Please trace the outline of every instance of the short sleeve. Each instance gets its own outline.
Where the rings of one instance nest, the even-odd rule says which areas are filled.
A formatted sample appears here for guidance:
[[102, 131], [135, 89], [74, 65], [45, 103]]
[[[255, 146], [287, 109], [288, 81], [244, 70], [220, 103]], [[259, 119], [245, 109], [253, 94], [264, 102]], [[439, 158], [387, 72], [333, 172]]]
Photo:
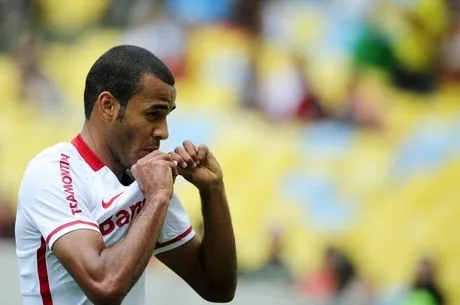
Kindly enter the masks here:
[[154, 253], [156, 255], [176, 248], [184, 244], [190, 240], [195, 236], [195, 232], [192, 228], [190, 220], [180, 201], [176, 195], [174, 195], [171, 200], [167, 213], [164, 224], [159, 237]]
[[35, 160], [31, 162], [26, 170], [19, 192], [19, 203], [18, 208], [24, 215], [40, 233], [50, 248], [51, 249], [55, 241], [62, 236], [72, 231], [80, 229], [87, 229], [99, 232], [99, 226], [88, 209], [87, 202], [86, 188], [78, 174], [78, 170], [74, 168], [80, 164], [70, 156], [65, 154], [54, 154], [45, 159]]

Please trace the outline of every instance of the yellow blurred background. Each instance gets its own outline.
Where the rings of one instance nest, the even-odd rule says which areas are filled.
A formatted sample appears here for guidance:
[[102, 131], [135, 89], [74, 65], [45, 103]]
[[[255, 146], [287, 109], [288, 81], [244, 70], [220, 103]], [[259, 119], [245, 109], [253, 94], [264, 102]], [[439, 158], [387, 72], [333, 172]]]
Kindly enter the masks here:
[[[381, 1], [350, 0], [342, 1], [221, 1], [188, 0], [161, 1], [83, 0], [78, 1], [31, 0], [3, 3], [0, 55], [0, 88], [2, 110], [0, 114], [0, 192], [7, 203], [15, 210], [17, 189], [27, 162], [42, 149], [58, 142], [71, 140], [82, 127], [84, 81], [91, 65], [102, 53], [117, 44], [135, 44], [149, 49], [165, 61], [176, 75], [178, 95], [177, 108], [170, 121], [171, 136], [164, 148], [173, 147], [186, 138], [206, 143], [212, 148], [222, 165], [236, 233], [240, 270], [247, 274], [264, 266], [272, 245], [274, 231], [282, 233], [282, 258], [296, 279], [323, 264], [323, 249], [332, 244], [346, 252], [359, 272], [372, 286], [377, 298], [392, 287], [409, 287], [413, 280], [419, 260], [428, 255], [435, 261], [438, 272], [437, 281], [450, 304], [460, 304], [460, 238], [454, 236], [459, 215], [460, 179], [459, 35], [458, 8], [454, 1], [441, 0]], [[179, 180], [176, 189], [195, 226], [200, 226], [199, 196], [192, 188]], [[401, 301], [371, 304], [408, 304]]]

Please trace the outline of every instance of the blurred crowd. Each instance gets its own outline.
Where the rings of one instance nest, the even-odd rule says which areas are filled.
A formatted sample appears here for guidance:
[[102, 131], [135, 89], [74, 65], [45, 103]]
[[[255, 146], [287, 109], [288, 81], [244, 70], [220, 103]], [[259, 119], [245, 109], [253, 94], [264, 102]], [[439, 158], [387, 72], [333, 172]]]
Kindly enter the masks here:
[[[431, 102], [438, 93], [457, 89], [460, 83], [460, 0], [289, 0], [101, 0], [97, 1], [25, 0], [0, 0], [0, 89], [4, 105], [17, 104], [36, 116], [59, 117], [66, 111], [80, 111], [83, 79], [89, 67], [80, 65], [80, 61], [90, 62], [112, 44], [133, 44], [147, 48], [166, 62], [176, 76], [180, 102], [205, 109], [234, 110], [256, 113], [269, 125], [321, 126], [325, 122], [332, 122], [345, 133], [348, 128], [372, 133], [375, 138], [393, 136], [395, 123], [402, 130], [404, 124], [390, 114], [388, 108], [403, 97], [409, 98], [412, 109], [403, 111], [402, 117], [410, 117], [412, 110]], [[339, 246], [327, 244], [317, 265], [297, 273], [285, 259], [282, 230], [270, 230], [266, 238], [269, 244], [266, 257], [259, 267], [241, 271], [241, 276], [275, 281], [292, 287], [316, 304], [360, 304], [441, 305], [448, 304], [437, 280], [436, 259], [425, 257], [423, 252], [410, 260], [415, 268], [412, 282], [389, 298], [376, 298], [378, 288], [361, 272], [355, 258]], [[14, 201], [14, 197], [0, 195], [0, 236], [12, 237], [14, 233]], [[103, 33], [94, 38], [90, 33]], [[341, 154], [347, 147], [340, 147]]]
[[303, 296], [310, 304], [321, 305], [368, 305], [375, 304], [388, 305], [392, 304], [407, 305], [443, 305], [447, 304], [443, 290], [439, 286], [436, 269], [436, 264], [430, 257], [422, 257], [416, 264], [412, 281], [405, 286], [385, 295], [378, 292], [373, 284], [358, 269], [354, 261], [346, 252], [332, 245], [328, 245], [323, 252], [321, 262], [318, 267], [298, 276], [294, 276], [283, 258], [282, 238], [275, 233], [267, 259], [260, 269], [248, 274], [242, 274], [241, 276], [268, 282], [291, 289]]
[[[456, 82], [460, 74], [459, 35], [459, 3], [454, 0], [376, 0], [316, 1], [220, 0], [216, 1], [154, 0], [108, 0], [70, 4], [54, 0], [2, 0], [0, 4], [0, 51], [13, 53], [19, 66], [21, 83], [20, 92], [25, 98], [39, 103], [46, 109], [56, 109], [66, 98], [40, 65], [44, 43], [67, 42], [77, 39], [84, 33], [101, 27], [121, 29], [122, 33], [117, 42], [142, 46], [152, 51], [166, 62], [179, 80], [221, 87], [226, 100], [237, 100], [240, 106], [260, 110], [269, 120], [316, 120], [331, 119], [372, 127], [382, 127], [383, 121], [381, 107], [385, 100], [385, 85], [391, 85], [402, 90], [427, 94], [447, 83]], [[201, 53], [211, 58], [194, 58], [190, 55], [195, 48], [207, 48]], [[380, 90], [368, 90], [372, 86], [381, 86]], [[210, 53], [220, 51], [219, 57]]]

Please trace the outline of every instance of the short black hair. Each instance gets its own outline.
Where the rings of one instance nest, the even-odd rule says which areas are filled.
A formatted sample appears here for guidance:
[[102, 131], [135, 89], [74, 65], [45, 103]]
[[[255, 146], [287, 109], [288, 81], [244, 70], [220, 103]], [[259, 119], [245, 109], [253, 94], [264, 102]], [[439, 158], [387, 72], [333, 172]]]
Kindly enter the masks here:
[[156, 77], [165, 83], [173, 86], [175, 82], [174, 76], [165, 63], [148, 50], [137, 46], [129, 45], [120, 45], [110, 49], [97, 59], [91, 68], [86, 78], [84, 94], [84, 106], [86, 119], [89, 119], [95, 104], [100, 94], [104, 91], [110, 92], [120, 103], [122, 108], [126, 108], [128, 101], [141, 87], [142, 76], [146, 74], [150, 74]]

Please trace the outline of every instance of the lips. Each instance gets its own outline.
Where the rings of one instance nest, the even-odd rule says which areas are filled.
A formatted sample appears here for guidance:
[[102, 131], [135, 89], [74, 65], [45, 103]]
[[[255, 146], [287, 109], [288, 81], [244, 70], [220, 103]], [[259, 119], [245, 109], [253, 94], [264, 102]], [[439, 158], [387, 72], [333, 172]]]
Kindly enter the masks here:
[[158, 150], [158, 147], [148, 147], [150, 148], [145, 148], [144, 151], [148, 154], [156, 150]]

